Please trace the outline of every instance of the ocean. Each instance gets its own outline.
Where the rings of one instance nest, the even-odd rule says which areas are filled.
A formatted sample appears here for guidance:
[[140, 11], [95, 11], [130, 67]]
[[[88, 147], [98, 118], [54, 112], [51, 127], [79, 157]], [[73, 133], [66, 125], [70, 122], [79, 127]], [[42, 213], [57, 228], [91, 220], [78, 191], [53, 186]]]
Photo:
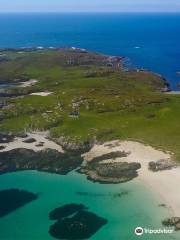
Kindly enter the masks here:
[[[180, 79], [177, 73], [180, 69], [180, 15], [176, 14], [25, 14], [0, 14], [0, 48], [29, 47], [41, 46], [46, 47], [78, 47], [111, 55], [125, 56], [129, 58], [129, 64], [132, 66], [147, 69], [162, 74], [170, 82], [172, 89], [177, 90], [177, 84]], [[48, 232], [50, 227], [53, 223], [49, 218], [49, 213], [56, 208], [68, 203], [84, 204], [91, 211], [99, 216], [108, 220], [108, 223], [101, 228], [98, 232], [91, 237], [92, 240], [102, 240], [106, 239], [115, 240], [135, 240], [139, 238], [134, 233], [134, 229], [139, 226], [153, 229], [162, 228], [161, 220], [168, 216], [168, 209], [158, 206], [163, 204], [160, 199], [156, 198], [149, 188], [141, 183], [136, 179], [130, 182], [116, 185], [109, 184], [103, 185], [89, 181], [86, 177], [73, 171], [69, 174], [65, 176], [34, 171], [22, 171], [24, 172], [9, 173], [0, 176], [0, 190], [15, 188], [26, 190], [38, 194], [38, 198], [4, 217], [0, 218], [0, 239], [5, 240], [49, 240], [53, 239]], [[140, 239], [149, 240], [168, 240], [179, 239], [179, 234], [175, 233], [171, 235], [143, 235]]]
[[51, 46], [58, 47], [78, 47], [107, 54], [125, 56], [129, 58], [132, 66], [147, 69], [162, 74], [170, 82], [172, 90], [177, 90], [177, 84], [180, 80], [180, 77], [177, 73], [180, 69], [180, 14], [159, 14], [155, 13], [151, 14], [119, 14], [115, 13], [101, 14], [31, 14], [0, 14], [0, 47], [19, 47], [42, 46], [47, 47]]

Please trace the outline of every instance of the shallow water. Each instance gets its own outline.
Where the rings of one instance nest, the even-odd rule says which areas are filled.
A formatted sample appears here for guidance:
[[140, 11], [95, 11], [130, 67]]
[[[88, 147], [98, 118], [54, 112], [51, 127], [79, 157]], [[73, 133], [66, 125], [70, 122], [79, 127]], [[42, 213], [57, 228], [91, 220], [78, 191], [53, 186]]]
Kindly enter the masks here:
[[[157, 206], [162, 203], [159, 199], [152, 197], [152, 192], [136, 180], [127, 183], [114, 185], [103, 185], [86, 180], [86, 176], [73, 172], [65, 176], [34, 171], [24, 171], [22, 172], [13, 173], [2, 175], [0, 177], [0, 190], [12, 188], [17, 188], [30, 191], [39, 194], [39, 198], [6, 216], [0, 219], [0, 239], [7, 240], [47, 240], [54, 239], [48, 234], [49, 226], [54, 223], [49, 219], [49, 213], [56, 208], [69, 203], [81, 203], [88, 207], [90, 211], [103, 218], [107, 219], [108, 223], [99, 230], [91, 239], [96, 240], [110, 239], [114, 240], [119, 239], [123, 240], [130, 239], [138, 239], [134, 233], [134, 228], [138, 226], [153, 228], [162, 228], [161, 224], [161, 220], [169, 215], [167, 209]], [[141, 239], [164, 239], [178, 239], [179, 233], [176, 238], [174, 234], [173, 235], [161, 236], [144, 235]], [[127, 193], [129, 194], [123, 194], [118, 197], [118, 194], [123, 192]]]

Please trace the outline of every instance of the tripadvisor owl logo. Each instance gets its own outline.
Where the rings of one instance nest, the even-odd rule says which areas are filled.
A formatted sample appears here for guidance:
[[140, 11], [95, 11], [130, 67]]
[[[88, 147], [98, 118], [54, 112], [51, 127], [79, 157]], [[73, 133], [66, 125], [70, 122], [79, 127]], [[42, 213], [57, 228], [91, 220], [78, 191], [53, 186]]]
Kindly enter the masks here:
[[141, 227], [137, 227], [135, 230], [135, 234], [139, 236], [141, 236], [143, 233], [143, 228]]

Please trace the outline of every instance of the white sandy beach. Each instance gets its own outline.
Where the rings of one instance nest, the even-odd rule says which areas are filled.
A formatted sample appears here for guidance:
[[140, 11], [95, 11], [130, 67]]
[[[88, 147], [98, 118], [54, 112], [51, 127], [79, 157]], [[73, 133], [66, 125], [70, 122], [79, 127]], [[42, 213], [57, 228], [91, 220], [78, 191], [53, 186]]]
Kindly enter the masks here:
[[164, 159], [171, 160], [171, 154], [162, 152], [151, 147], [138, 142], [128, 141], [122, 141], [124, 142], [117, 141], [113, 141], [100, 145], [95, 145], [91, 150], [91, 151], [83, 155], [86, 161], [91, 161], [95, 157], [101, 156], [101, 155], [113, 152], [122, 151], [129, 153], [127, 157], [113, 159], [108, 161], [138, 162], [141, 164], [141, 168], [138, 172], [139, 176], [138, 175], [137, 181], [144, 183], [146, 187], [150, 189], [157, 197], [158, 195], [160, 200], [159, 204], [165, 204], [168, 209], [171, 216], [180, 216], [180, 189], [178, 186], [180, 182], [180, 167], [177, 167], [170, 170], [166, 170], [155, 172], [150, 171], [148, 168], [148, 163], [152, 161], [156, 161]]
[[31, 95], [34, 96], [32, 95], [37, 96], [43, 96], [44, 97], [52, 94], [52, 92], [37, 92], [29, 94]]
[[[30, 149], [37, 152], [45, 149], [52, 149], [56, 150], [60, 152], [64, 152], [61, 146], [52, 141], [47, 138], [48, 134], [48, 132], [37, 132], [33, 133], [27, 133], [28, 136], [25, 138], [16, 137], [14, 140], [14, 141], [7, 143], [3, 143], [0, 145], [6, 147], [0, 151], [1, 152], [5, 152], [9, 151], [13, 149], [22, 148]], [[36, 140], [35, 142], [29, 143], [23, 142], [28, 139], [29, 139], [32, 138]], [[36, 146], [41, 143], [43, 143], [43, 145], [41, 146]]]

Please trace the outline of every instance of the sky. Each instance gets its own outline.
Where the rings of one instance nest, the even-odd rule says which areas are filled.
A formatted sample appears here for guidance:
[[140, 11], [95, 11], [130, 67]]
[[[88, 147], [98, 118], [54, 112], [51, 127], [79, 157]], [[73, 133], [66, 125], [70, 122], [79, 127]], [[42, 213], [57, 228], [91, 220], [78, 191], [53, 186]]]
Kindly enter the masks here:
[[180, 12], [180, 0], [0, 0], [0, 12]]

